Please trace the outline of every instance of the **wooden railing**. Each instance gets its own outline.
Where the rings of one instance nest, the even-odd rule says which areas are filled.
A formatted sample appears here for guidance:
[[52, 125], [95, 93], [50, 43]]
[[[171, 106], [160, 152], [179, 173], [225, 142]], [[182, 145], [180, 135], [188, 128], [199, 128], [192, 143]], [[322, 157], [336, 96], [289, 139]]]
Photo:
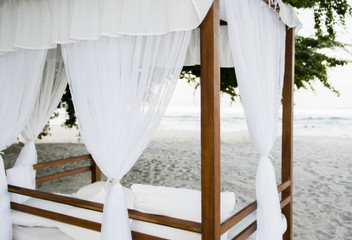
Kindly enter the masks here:
[[[230, 217], [221, 224], [221, 234], [225, 233], [227, 231], [241, 221], [246, 217], [252, 213], [257, 209], [257, 201], [254, 201], [238, 212], [232, 216]], [[245, 229], [233, 238], [233, 240], [245, 239], [255, 232], [257, 226], [256, 221], [254, 221]], [[285, 190], [291, 186], [291, 182], [290, 180], [285, 182], [278, 186], [278, 193], [280, 193]], [[280, 203], [281, 209], [285, 207], [291, 200], [290, 196], [283, 199]]]
[[[12, 193], [19, 194], [44, 200], [46, 200], [81, 208], [101, 212], [103, 212], [103, 204], [80, 199], [60, 195], [9, 185], [7, 190]], [[17, 203], [11, 202], [11, 208], [15, 210], [47, 218], [96, 231], [100, 231], [102, 224], [70, 216]], [[164, 216], [144, 213], [134, 210], [128, 209], [130, 219], [143, 221], [194, 232], [201, 233], [201, 223]], [[221, 225], [221, 233], [222, 235], [250, 214], [256, 210], [258, 202], [254, 201], [243, 209], [227, 219]], [[245, 239], [256, 231], [256, 220], [236, 236], [232, 239]], [[153, 238], [153, 236], [149, 236], [144, 234], [134, 233], [134, 239], [162, 239], [160, 238]], [[279, 193], [285, 190], [291, 186], [291, 182], [288, 181], [278, 186], [278, 191]], [[291, 197], [287, 197], [280, 202], [282, 209], [291, 201]]]
[[101, 172], [97, 165], [90, 154], [89, 154], [81, 156], [69, 158], [41, 163], [33, 165], [33, 169], [38, 170], [62, 165], [81, 161], [90, 160], [90, 166], [82, 167], [54, 174], [36, 178], [36, 183], [42, 183], [74, 175], [86, 172], [91, 172], [91, 178], [92, 182], [100, 181], [101, 179]]
[[[15, 194], [19, 194], [44, 200], [50, 201], [99, 212], [103, 212], [103, 204], [75, 198], [20, 187], [11, 185], [8, 185], [8, 191]], [[22, 204], [11, 202], [11, 208], [15, 210], [54, 220], [76, 226], [85, 228], [96, 231], [100, 231], [101, 227], [100, 223], [74, 217]], [[201, 223], [159, 215], [145, 213], [129, 209], [128, 212], [131, 219], [157, 224], [198, 233], [202, 233], [202, 227]], [[40, 182], [44, 182], [73, 175], [82, 172], [91, 171], [94, 176], [93, 182], [100, 178], [101, 172], [90, 155], [86, 155], [78, 157], [70, 158], [44, 163], [34, 165], [34, 169], [41, 169], [84, 160], [91, 159], [91, 165], [86, 167], [80, 168], [38, 178]], [[244, 208], [220, 224], [221, 234], [226, 232], [256, 210], [258, 202], [254, 201]], [[257, 230], [256, 220], [232, 239], [245, 239]], [[132, 234], [133, 238], [142, 240], [146, 239], [157, 240], [162, 238], [152, 236], [140, 233], [134, 232]], [[291, 187], [291, 181], [289, 180], [278, 186], [278, 192], [280, 193]], [[281, 209], [291, 202], [291, 195], [280, 201]]]

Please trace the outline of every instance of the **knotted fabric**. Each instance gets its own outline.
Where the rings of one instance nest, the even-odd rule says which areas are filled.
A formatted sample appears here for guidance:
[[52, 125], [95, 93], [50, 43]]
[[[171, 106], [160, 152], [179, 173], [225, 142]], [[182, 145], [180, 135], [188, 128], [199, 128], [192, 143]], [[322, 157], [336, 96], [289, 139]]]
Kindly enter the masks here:
[[173, 93], [183, 64], [190, 37], [190, 32], [176, 32], [158, 36], [123, 36], [119, 38], [105, 38], [95, 41], [84, 41], [63, 46], [64, 60], [79, 126], [80, 131], [83, 141], [104, 174], [110, 179], [114, 179], [115, 183], [108, 194], [104, 207], [102, 227], [102, 240], [114, 239], [125, 240], [131, 239], [131, 235], [128, 216], [125, 202], [119, 181], [134, 164], [149, 142], [157, 128]]
[[275, 177], [275, 173], [274, 168], [270, 161], [269, 156], [270, 151], [277, 137], [277, 133], [279, 116], [278, 116], [282, 91], [284, 70], [285, 48], [285, 24], [280, 20], [277, 12], [271, 8], [257, 0], [224, 0], [223, 4], [228, 22], [228, 28], [230, 44], [242, 103], [250, 135], [260, 156], [256, 179], [256, 186], [258, 207], [257, 212], [257, 231], [256, 235], [258, 240], [277, 240], [282, 239], [281, 230], [281, 212]]

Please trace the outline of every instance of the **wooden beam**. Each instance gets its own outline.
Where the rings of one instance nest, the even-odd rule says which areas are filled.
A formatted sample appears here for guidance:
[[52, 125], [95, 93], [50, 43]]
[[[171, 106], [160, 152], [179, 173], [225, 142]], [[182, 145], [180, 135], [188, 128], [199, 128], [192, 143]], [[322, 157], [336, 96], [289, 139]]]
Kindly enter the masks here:
[[33, 169], [37, 170], [40, 169], [56, 166], [65, 164], [74, 162], [81, 161], [89, 159], [91, 159], [91, 155], [89, 154], [81, 156], [78, 157], [74, 157], [65, 159], [63, 159], [47, 162], [41, 163], [33, 165]]
[[221, 224], [221, 234], [223, 234], [233, 227], [235, 225], [241, 221], [257, 209], [257, 201], [255, 201], [253, 202], [229, 218]]
[[295, 55], [295, 28], [289, 28], [291, 29], [286, 28], [286, 38], [285, 61], [285, 69], [284, 78], [283, 95], [282, 136], [282, 172], [281, 177], [283, 182], [290, 180], [291, 183], [289, 188], [288, 188], [282, 192], [282, 200], [290, 196], [290, 202], [283, 208], [282, 212], [285, 216], [287, 220], [287, 230], [282, 238], [285, 240], [292, 240], [292, 211], [293, 177], [293, 105], [294, 77]]
[[76, 226], [96, 231], [100, 231], [101, 229], [101, 225], [102, 224], [91, 221], [74, 217], [68, 215], [62, 214], [55, 212], [34, 207], [16, 203], [15, 202], [11, 202], [11, 209], [38, 216], [65, 223]]
[[93, 183], [99, 181], [101, 181], [101, 172], [98, 166], [94, 160], [95, 159], [91, 158], [91, 167], [92, 165], [91, 172], [91, 182]]
[[[68, 205], [80, 208], [85, 209], [91, 210], [99, 212], [103, 212], [103, 204], [76, 198], [59, 195], [36, 190], [29, 189], [11, 185], [8, 185], [8, 191], [12, 193], [19, 194], [36, 198]], [[143, 221], [157, 224], [176, 228], [189, 231], [200, 233], [201, 231], [201, 223], [180, 219], [164, 216], [152, 214], [145, 213], [133, 210], [128, 209], [129, 215], [131, 219]], [[31, 213], [30, 211], [34, 209], [27, 208], [26, 212]], [[46, 215], [39, 215], [42, 216]], [[46, 212], [40, 212], [45, 213]]]
[[256, 231], [257, 227], [257, 221], [255, 221], [252, 223], [246, 228], [233, 238], [231, 239], [234, 240], [243, 240], [247, 239], [250, 235]]
[[78, 168], [76, 169], [63, 172], [46, 176], [42, 177], [36, 178], [36, 184], [51, 181], [57, 179], [66, 177], [81, 173], [87, 172], [92, 170], [92, 168], [91, 166], [87, 166], [87, 167]]
[[[58, 213], [29, 206], [12, 202], [11, 203], [11, 207], [14, 211], [15, 210], [46, 218], [76, 226], [100, 232], [101, 230], [101, 224], [96, 222], [86, 220]], [[153, 236], [145, 234], [132, 231], [132, 239], [135, 240], [166, 240], [166, 239]]]
[[103, 204], [85, 200], [77, 198], [60, 195], [41, 191], [10, 185], [8, 185], [8, 192], [18, 194], [31, 197], [49, 201], [55, 202], [72, 206], [90, 210], [101, 212], [103, 212]]
[[202, 240], [220, 240], [220, 62], [219, 41], [220, 37], [219, 28], [219, 0], [214, 0], [213, 4], [206, 16], [200, 27], [201, 45], [201, 136], [201, 178], [202, 200]]
[[[257, 201], [254, 201], [238, 212], [228, 218], [228, 219], [221, 223], [221, 234], [223, 234], [233, 227], [235, 225], [241, 221], [257, 209]], [[286, 181], [278, 186], [277, 188], [279, 193], [289, 188], [291, 183], [290, 181]], [[286, 197], [284, 203], [281, 203], [281, 208], [282, 208], [288, 204], [289, 200], [288, 201]]]
[[281, 200], [280, 204], [280, 208], [282, 209], [286, 207], [288, 204], [292, 202], [291, 197], [292, 196], [289, 196], [285, 198], [286, 199]]
[[129, 209], [128, 211], [129, 213], [129, 217], [132, 219], [146, 222], [153, 223], [166, 226], [184, 230], [199, 233], [201, 233], [201, 225], [200, 223], [186, 220], [169, 217], [160, 215], [150, 214], [145, 213], [134, 210]]
[[149, 235], [137, 232], [132, 231], [132, 239], [135, 240], [166, 240], [168, 239], [161, 238], [154, 236]]
[[[231, 239], [234, 240], [242, 240], [246, 239], [253, 233], [257, 230], [257, 221], [255, 221], [249, 225], [241, 232], [233, 238]], [[285, 207], [287, 205], [291, 203], [291, 197], [288, 197], [283, 200], [280, 201], [280, 205], [281, 209]]]

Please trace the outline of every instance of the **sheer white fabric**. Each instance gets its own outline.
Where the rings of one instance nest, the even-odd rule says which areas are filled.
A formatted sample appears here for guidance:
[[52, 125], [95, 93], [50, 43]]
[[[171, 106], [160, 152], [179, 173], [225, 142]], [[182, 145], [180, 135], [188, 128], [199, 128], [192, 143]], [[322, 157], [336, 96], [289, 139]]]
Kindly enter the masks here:
[[213, 1], [209, 0], [118, 0], [41, 0], [9, 1], [0, 2], [0, 54], [15, 50], [19, 48], [32, 49], [47, 49], [56, 47], [56, 44], [63, 44], [75, 42], [82, 40], [96, 40], [102, 37], [118, 37], [121, 35], [160, 35], [170, 32], [192, 30], [199, 26], [209, 9]]
[[302, 25], [302, 24], [296, 13], [295, 9], [289, 4], [286, 4], [281, 1], [283, 0], [277, 0], [278, 4], [280, 8], [280, 17], [287, 27], [291, 28], [295, 28], [296, 32], [297, 32], [301, 29]]
[[[199, 28], [192, 30], [192, 33], [190, 43], [187, 52], [185, 61], [184, 66], [189, 66], [200, 65], [200, 28]], [[222, 67], [231, 68], [234, 66], [232, 56], [230, 49], [228, 33], [228, 27], [226, 26], [220, 26], [220, 66]]]
[[172, 95], [183, 64], [190, 37], [190, 32], [177, 32], [159, 36], [140, 36], [134, 37], [126, 36], [119, 38], [106, 38], [96, 41], [84, 41], [63, 46], [64, 58], [67, 74], [82, 137], [88, 150], [93, 156], [102, 171], [113, 183], [104, 206], [102, 230], [102, 239], [131, 239], [130, 227], [122, 189], [119, 181], [134, 164], [147, 145], [158, 126]]
[[[7, 170], [7, 179], [9, 184], [15, 185], [32, 189], [35, 189], [35, 171], [32, 165], [37, 163], [37, 153], [35, 147], [34, 141], [45, 125], [48, 121], [50, 117], [57, 107], [67, 84], [67, 81], [65, 73], [62, 69], [63, 65], [60, 48], [49, 50], [47, 55], [42, 78], [41, 85], [31, 117], [25, 128], [22, 132], [22, 136], [25, 138], [26, 142], [25, 146], [23, 147], [17, 160], [13, 168]], [[11, 194], [11, 201], [21, 202], [27, 199], [27, 197], [16, 194]]]
[[[169, 32], [191, 30], [199, 26], [209, 9], [213, 1], [209, 0], [127, 0], [31, 0], [23, 1], [7, 0], [0, 4], [0, 55], [20, 48], [31, 49], [44, 49], [55, 48], [57, 44], [65, 44], [85, 40], [96, 40], [102, 37], [117, 37], [121, 35], [151, 35], [164, 34]], [[301, 24], [293, 8], [289, 5], [284, 4], [281, 0], [277, 0], [280, 7], [280, 17], [287, 26], [298, 28]], [[227, 20], [222, 15], [222, 20]]]
[[250, 135], [260, 156], [256, 180], [258, 208], [257, 213], [257, 239], [263, 240], [273, 240], [282, 239], [281, 230], [281, 213], [275, 178], [275, 172], [268, 156], [277, 136], [278, 121], [279, 117], [278, 114], [282, 92], [284, 67], [285, 41], [285, 25], [279, 20], [277, 12], [260, 3], [256, 0], [249, 0], [245, 1], [239, 0], [225, 0], [224, 4], [228, 21], [230, 43], [242, 102]]
[[[39, 90], [42, 73], [46, 55], [46, 51], [21, 50], [15, 53], [11, 53], [4, 56], [0, 56], [0, 140], [0, 151], [10, 146], [24, 128], [30, 117], [35, 103], [37, 94]], [[7, 182], [4, 167], [3, 160], [0, 154], [0, 239], [8, 240], [12, 239], [12, 232], [10, 215], [9, 196], [7, 189]]]
[[[234, 67], [232, 56], [229, 43], [228, 30], [228, 26], [220, 26], [220, 67], [230, 68]], [[193, 30], [185, 61], [184, 66], [200, 65], [200, 29], [198, 28]], [[291, 5], [283, 3], [281, 0], [278, 0], [274, 2], [279, 5], [280, 9], [279, 15], [282, 21], [286, 26], [291, 27], [295, 27], [297, 32], [302, 25], [295, 12]], [[226, 3], [221, 0], [220, 5], [220, 18], [225, 21], [229, 20], [227, 19], [225, 7]], [[268, 8], [268, 5], [261, 0], [256, 0], [260, 3]], [[273, 1], [270, 3], [274, 4]]]

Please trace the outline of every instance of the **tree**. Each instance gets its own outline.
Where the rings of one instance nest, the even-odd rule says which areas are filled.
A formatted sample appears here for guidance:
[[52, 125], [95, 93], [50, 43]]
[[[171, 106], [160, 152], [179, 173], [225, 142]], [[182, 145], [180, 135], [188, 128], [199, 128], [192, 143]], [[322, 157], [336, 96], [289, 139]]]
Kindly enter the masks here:
[[[312, 9], [314, 13], [315, 29], [315, 33], [314, 37], [310, 37], [296, 36], [295, 73], [295, 85], [297, 89], [304, 88], [311, 88], [314, 92], [313, 81], [319, 81], [326, 87], [338, 95], [339, 93], [328, 79], [328, 69], [339, 66], [343, 66], [351, 61], [345, 59], [341, 59], [328, 55], [323, 52], [324, 49], [331, 49], [342, 48], [346, 50], [348, 44], [340, 42], [336, 40], [336, 32], [335, 27], [340, 25], [345, 27], [345, 20], [348, 15], [352, 15], [352, 8], [346, 0], [284, 0], [284, 2], [290, 4], [298, 9]], [[235, 76], [235, 72], [234, 68], [221, 68], [221, 91], [230, 95], [233, 101], [238, 95], [236, 89], [238, 85]], [[193, 83], [197, 87], [199, 86], [200, 66], [193, 66], [191, 67], [184, 67], [181, 77], [186, 79], [189, 83]]]
[[[350, 61], [346, 59], [341, 59], [325, 54], [322, 50], [327, 49], [345, 48], [349, 45], [336, 40], [336, 32], [335, 27], [342, 26], [346, 27], [345, 21], [347, 16], [352, 14], [352, 6], [345, 0], [284, 0], [284, 2], [290, 4], [298, 9], [312, 9], [314, 13], [315, 29], [315, 33], [314, 37], [296, 36], [295, 75], [295, 85], [297, 89], [304, 88], [311, 88], [314, 92], [313, 81], [319, 81], [327, 88], [339, 95], [339, 93], [328, 79], [328, 69], [347, 64]], [[231, 96], [234, 101], [238, 95], [236, 77], [234, 68], [221, 68], [221, 91]], [[68, 87], [59, 106], [65, 108], [68, 116], [64, 124], [68, 128], [77, 127], [71, 95]], [[190, 67], [184, 67], [181, 76], [197, 88], [199, 86], [200, 66], [194, 66]]]

